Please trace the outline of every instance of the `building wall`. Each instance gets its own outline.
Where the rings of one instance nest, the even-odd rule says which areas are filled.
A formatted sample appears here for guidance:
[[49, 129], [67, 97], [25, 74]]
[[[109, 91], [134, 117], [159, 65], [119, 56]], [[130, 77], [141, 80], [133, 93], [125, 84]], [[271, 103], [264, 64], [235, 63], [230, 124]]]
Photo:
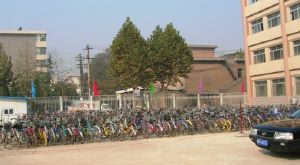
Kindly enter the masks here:
[[[290, 6], [299, 3], [300, 5], [300, 0], [259, 0], [252, 4], [248, 4], [248, 0], [241, 0], [242, 4], [243, 23], [245, 47], [245, 55], [247, 75], [248, 103], [251, 104], [287, 104], [291, 98], [296, 97], [295, 78], [300, 76], [300, 56], [295, 56], [293, 46], [293, 41], [300, 40], [300, 19], [292, 20], [290, 12]], [[284, 78], [285, 87], [284, 85], [285, 92], [285, 96], [274, 96], [274, 91], [271, 87], [275, 85], [271, 83], [273, 79]], [[255, 81], [259, 81], [262, 80], [267, 80], [267, 96], [263, 97], [256, 97]], [[271, 60], [271, 54], [270, 47], [280, 44], [282, 44], [283, 54], [283, 58], [276, 60]], [[278, 11], [280, 14], [280, 25], [273, 27], [268, 27], [268, 16]], [[265, 62], [254, 64], [254, 51], [261, 49], [265, 51]], [[252, 22], [262, 18], [263, 22], [263, 31], [255, 33], [252, 32]]]
[[[188, 92], [199, 92], [200, 81], [202, 83], [203, 91], [201, 92], [205, 93], [209, 93], [232, 92], [239, 92], [240, 90], [241, 80], [244, 76], [245, 74], [244, 63], [240, 64], [234, 61], [233, 62], [228, 64], [230, 66], [226, 66], [226, 61], [225, 60], [221, 60], [215, 59], [217, 60], [211, 60], [209, 61], [205, 60], [199, 61], [195, 61], [193, 65], [192, 64], [193, 69], [191, 73], [188, 74], [188, 78], [186, 79], [185, 90]], [[238, 78], [238, 69], [242, 69], [242, 76], [239, 80]], [[230, 73], [229, 69], [231, 70], [232, 74]], [[234, 87], [232, 86], [238, 86], [238, 88]]]
[[226, 84], [228, 84], [233, 81], [233, 79], [228, 72], [224, 65], [221, 63], [217, 61], [218, 62], [200, 62], [192, 64], [193, 70], [189, 75], [188, 73], [188, 78], [186, 81], [186, 91], [189, 92], [198, 92], [199, 84], [201, 80], [202, 82], [204, 91], [202, 92], [214, 93], [218, 93], [220, 89], [224, 88]]
[[0, 43], [2, 43], [2, 45], [6, 54], [12, 58], [13, 70], [15, 71], [17, 65], [24, 62], [19, 58], [19, 57], [25, 53], [25, 51], [30, 53], [30, 56], [35, 57], [36, 50], [36, 35], [30, 34], [20, 34], [16, 35], [8, 34], [0, 34]]
[[213, 49], [209, 49], [205, 50], [197, 48], [193, 48], [192, 51], [193, 57], [196, 58], [214, 58], [215, 54], [214, 50]]
[[40, 63], [45, 63], [48, 58], [47, 54], [41, 53], [37, 53], [37, 49], [40, 48], [47, 48], [47, 44], [46, 41], [40, 41], [38, 37], [36, 36], [39, 34], [45, 34], [44, 32], [40, 32], [20, 31], [4, 31], [0, 30], [0, 42], [2, 45], [6, 54], [12, 58], [13, 70], [13, 71], [17, 71], [18, 66], [19, 67], [23, 67], [25, 57], [20, 59], [20, 55], [21, 56], [27, 56], [34, 59], [29, 61], [28, 63], [37, 71], [43, 72], [47, 72], [47, 68], [44, 68], [46, 67], [40, 65]]
[[[215, 50], [218, 46], [210, 45], [189, 45], [189, 47], [192, 52], [194, 60], [193, 59], [192, 70], [187, 76], [187, 78], [180, 78], [182, 83], [177, 83], [176, 85], [167, 87], [169, 90], [180, 91], [184, 91], [188, 93], [197, 93], [201, 92], [204, 94], [214, 94], [224, 92], [228, 93], [235, 92], [240, 92], [240, 88], [241, 84], [245, 77], [245, 66], [244, 59], [240, 59], [241, 52], [225, 55], [221, 57], [215, 57]], [[241, 77], [238, 77], [238, 70], [241, 69]], [[202, 87], [201, 91], [199, 91], [200, 82]]]
[[[20, 114], [27, 114], [27, 101], [22, 99], [10, 99], [0, 98], [0, 120], [3, 120], [3, 122], [9, 122], [13, 121], [10, 119], [15, 118]], [[13, 114], [4, 114], [5, 109], [13, 109]]]

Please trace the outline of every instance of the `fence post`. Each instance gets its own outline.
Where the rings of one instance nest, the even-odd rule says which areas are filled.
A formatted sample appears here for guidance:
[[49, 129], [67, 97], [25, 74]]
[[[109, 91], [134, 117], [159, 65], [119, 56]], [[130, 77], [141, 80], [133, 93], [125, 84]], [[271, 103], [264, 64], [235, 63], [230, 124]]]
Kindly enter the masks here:
[[199, 110], [201, 107], [201, 101], [200, 94], [197, 94], [197, 106]]
[[146, 102], [146, 106], [149, 111], [150, 107], [150, 104], [152, 107], [152, 102], [151, 104], [152, 99], [151, 96], [152, 98], [151, 94], [147, 95], [149, 94], [145, 95], [147, 96]]
[[223, 93], [220, 93], [220, 105], [223, 106]]
[[133, 89], [133, 95], [132, 100], [133, 98], [132, 105], [132, 109], [135, 109], [135, 89]]
[[176, 106], [176, 95], [177, 94], [173, 93], [173, 107], [175, 110]]
[[89, 106], [88, 105], [90, 111], [93, 107], [93, 96], [91, 95], [89, 99], [90, 99]]
[[59, 98], [60, 110], [62, 113], [63, 109], [63, 100], [62, 96], [59, 96]]

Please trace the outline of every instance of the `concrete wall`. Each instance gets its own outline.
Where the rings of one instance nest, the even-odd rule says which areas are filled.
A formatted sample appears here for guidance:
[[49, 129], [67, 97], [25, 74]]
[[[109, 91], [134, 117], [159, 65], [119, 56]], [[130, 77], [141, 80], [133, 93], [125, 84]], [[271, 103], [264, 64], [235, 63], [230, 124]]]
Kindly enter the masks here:
[[[248, 17], [252, 15], [262, 11], [272, 6], [279, 4], [279, 0], [260, 0], [255, 3], [250, 5], [246, 4], [247, 6], [247, 8], [245, 8], [245, 13], [246, 17]], [[247, 1], [246, 3], [249, 1], [247, 0], [245, 1]]]
[[271, 105], [286, 104], [286, 98], [284, 97], [258, 97], [254, 98], [253, 106], [254, 105], [265, 105], [266, 103]]
[[[251, 46], [259, 43], [263, 43], [263, 42], [271, 40], [276, 39], [280, 37], [281, 37], [281, 30], [280, 26], [275, 27], [270, 29], [266, 29], [268, 28], [264, 27], [266, 30], [262, 33], [256, 33], [252, 35], [248, 36], [248, 45]], [[267, 26], [267, 24], [264, 24], [264, 26]]]
[[264, 74], [280, 72], [284, 71], [283, 59], [282, 61], [282, 59], [280, 60], [271, 61], [267, 62], [253, 65], [251, 65], [249, 69], [250, 69], [250, 76], [260, 75]]

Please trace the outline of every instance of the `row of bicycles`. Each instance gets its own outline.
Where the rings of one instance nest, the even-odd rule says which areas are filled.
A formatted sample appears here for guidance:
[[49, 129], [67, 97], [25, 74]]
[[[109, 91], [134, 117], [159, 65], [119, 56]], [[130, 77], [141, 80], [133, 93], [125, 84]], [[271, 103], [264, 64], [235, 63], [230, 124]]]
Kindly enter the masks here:
[[161, 137], [167, 137], [181, 135], [188, 135], [208, 133], [214, 133], [238, 131], [242, 128], [249, 129], [254, 125], [269, 121], [282, 119], [286, 118], [300, 108], [296, 106], [250, 106], [244, 107], [242, 111], [236, 106], [205, 107], [198, 109], [165, 109], [147, 110], [143, 109], [129, 110], [114, 110], [105, 112], [97, 111], [81, 111], [69, 113], [64, 112], [26, 115], [21, 115], [11, 121], [0, 126], [0, 143], [5, 148], [22, 148], [68, 144], [76, 144], [107, 141], [113, 141], [134, 140], [138, 138]]

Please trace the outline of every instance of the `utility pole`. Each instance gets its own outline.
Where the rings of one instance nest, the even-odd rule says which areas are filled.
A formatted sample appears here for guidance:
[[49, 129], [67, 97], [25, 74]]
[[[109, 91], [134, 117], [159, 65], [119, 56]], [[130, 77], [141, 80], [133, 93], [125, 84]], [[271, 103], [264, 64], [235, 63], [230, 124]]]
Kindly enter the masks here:
[[80, 70], [80, 82], [81, 96], [83, 96], [83, 91], [84, 93], [83, 88], [83, 82], [84, 84], [83, 75], [83, 58], [80, 53], [76, 58], [76, 61], [80, 62], [79, 63], [75, 65], [78, 65], [78, 67]]
[[88, 88], [89, 96], [91, 96], [91, 82], [90, 67], [90, 60], [94, 58], [91, 58], [90, 55], [89, 51], [94, 48], [91, 48], [88, 44], [85, 49], [82, 50], [87, 50], [87, 57], [83, 59], [87, 59], [88, 63]]

